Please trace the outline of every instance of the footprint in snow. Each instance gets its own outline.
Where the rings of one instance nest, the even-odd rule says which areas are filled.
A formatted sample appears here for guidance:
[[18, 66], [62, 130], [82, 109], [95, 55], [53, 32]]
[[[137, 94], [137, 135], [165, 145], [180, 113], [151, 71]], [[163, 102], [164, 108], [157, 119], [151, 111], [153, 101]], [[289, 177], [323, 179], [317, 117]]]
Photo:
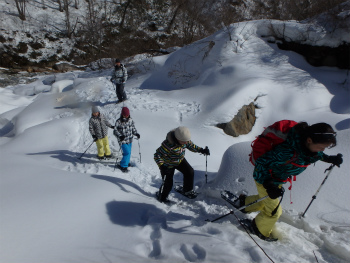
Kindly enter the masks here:
[[161, 249], [160, 240], [162, 236], [160, 227], [158, 225], [154, 225], [153, 228], [153, 230], [150, 235], [150, 238], [152, 242], [152, 250], [149, 255], [150, 258], [157, 258], [162, 255], [161, 254], [162, 250]]
[[180, 248], [180, 250], [183, 254], [186, 260], [190, 262], [200, 262], [206, 259], [206, 250], [202, 247], [200, 245], [196, 244], [193, 245], [192, 248], [188, 248], [188, 245], [184, 244], [182, 244]]

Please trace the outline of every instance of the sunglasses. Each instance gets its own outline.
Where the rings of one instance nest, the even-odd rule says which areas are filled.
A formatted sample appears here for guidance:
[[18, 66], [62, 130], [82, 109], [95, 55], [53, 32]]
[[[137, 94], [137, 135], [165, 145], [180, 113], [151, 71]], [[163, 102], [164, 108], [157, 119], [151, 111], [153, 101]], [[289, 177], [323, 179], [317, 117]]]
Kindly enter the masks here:
[[335, 132], [333, 133], [312, 133], [317, 136], [321, 136], [326, 139], [331, 139], [335, 138], [337, 134]]

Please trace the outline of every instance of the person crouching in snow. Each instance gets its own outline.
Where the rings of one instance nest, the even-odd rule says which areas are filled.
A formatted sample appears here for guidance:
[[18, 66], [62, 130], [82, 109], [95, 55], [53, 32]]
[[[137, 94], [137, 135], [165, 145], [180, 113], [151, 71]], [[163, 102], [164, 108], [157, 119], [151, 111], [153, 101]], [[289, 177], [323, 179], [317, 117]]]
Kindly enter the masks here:
[[289, 132], [286, 141], [278, 145], [272, 150], [264, 154], [256, 160], [253, 175], [258, 192], [258, 195], [246, 196], [241, 194], [238, 200], [237, 209], [267, 195], [270, 197], [260, 202], [245, 208], [242, 212], [248, 213], [260, 211], [252, 222], [252, 228], [256, 235], [260, 238], [267, 241], [276, 241], [277, 239], [270, 236], [274, 225], [283, 212], [278, 197], [283, 196], [284, 191], [282, 184], [286, 183], [290, 177], [302, 173], [307, 167], [307, 166], [320, 160], [324, 162], [331, 163], [338, 166], [344, 161], [340, 155], [329, 156], [323, 153], [326, 148], [331, 148], [336, 146], [336, 133], [330, 125], [325, 123], [319, 123], [309, 126], [306, 122], [301, 122], [294, 126]]
[[182, 126], [170, 131], [163, 142], [154, 155], [154, 159], [158, 166], [163, 180], [162, 184], [157, 194], [159, 202], [168, 202], [167, 198], [172, 188], [175, 169], [179, 171], [183, 174], [183, 192], [186, 193], [193, 191], [194, 177], [194, 170], [185, 158], [185, 150], [186, 148], [193, 152], [198, 152], [206, 155], [210, 155], [209, 149], [199, 147], [191, 141], [191, 135], [189, 129], [183, 126]]
[[118, 168], [124, 172], [128, 172], [128, 169], [130, 162], [131, 153], [133, 137], [135, 135], [139, 140], [140, 136], [135, 127], [134, 122], [130, 116], [130, 112], [128, 108], [123, 106], [120, 117], [116, 122], [115, 125], [114, 134], [117, 138], [120, 145], [123, 153], [123, 157], [119, 165], [118, 164]]
[[113, 127], [105, 118], [103, 114], [101, 114], [99, 109], [97, 106], [93, 106], [92, 109], [92, 115], [89, 121], [89, 130], [96, 145], [97, 147], [98, 153], [97, 157], [100, 159], [107, 158], [111, 158], [112, 156], [110, 148], [107, 133], [108, 135], [108, 131], [107, 127], [114, 129], [114, 125]]

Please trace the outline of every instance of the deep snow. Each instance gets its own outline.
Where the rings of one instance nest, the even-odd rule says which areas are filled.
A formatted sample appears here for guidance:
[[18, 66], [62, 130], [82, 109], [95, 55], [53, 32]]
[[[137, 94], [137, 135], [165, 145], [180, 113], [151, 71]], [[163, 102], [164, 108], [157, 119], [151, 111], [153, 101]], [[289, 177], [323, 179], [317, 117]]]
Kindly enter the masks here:
[[[112, 70], [101, 71], [73, 72], [42, 77], [37, 81], [27, 85], [12, 86], [0, 90], [0, 153], [1, 171], [0, 262], [210, 262], [270, 262], [264, 254], [238, 225], [235, 217], [231, 215], [215, 223], [207, 223], [205, 219], [212, 219], [229, 212], [229, 208], [219, 196], [220, 190], [225, 189], [238, 193], [244, 191], [255, 193], [252, 177], [253, 166], [248, 161], [251, 141], [268, 125], [280, 119], [291, 119], [310, 123], [327, 122], [337, 129], [338, 147], [326, 151], [327, 155], [341, 153], [345, 156], [343, 165], [333, 171], [304, 218], [299, 218], [324, 178], [327, 164], [319, 162], [298, 177], [291, 192], [287, 191], [283, 203], [283, 213], [273, 232], [280, 240], [276, 243], [268, 243], [256, 238], [257, 242], [275, 262], [348, 262], [350, 258], [350, 209], [348, 188], [350, 111], [348, 78], [347, 71], [334, 68], [315, 68], [307, 64], [302, 57], [292, 52], [282, 51], [256, 34], [268, 26], [263, 20], [232, 25], [234, 41], [229, 41], [227, 31], [222, 31], [168, 55], [152, 58], [138, 55], [133, 61], [139, 68], [127, 83], [128, 106], [141, 137], [139, 146], [136, 139], [133, 144], [132, 161], [133, 165], [127, 175], [113, 169], [115, 160], [99, 162], [92, 157], [97, 153], [93, 144], [82, 159], [78, 159], [92, 141], [87, 128], [92, 104], [96, 104], [112, 123], [118, 118], [122, 105], [115, 105], [116, 98], [113, 86], [108, 80]], [[154, 195], [161, 183], [158, 169], [153, 160], [153, 153], [165, 138], [167, 131], [181, 125], [189, 126], [193, 142], [202, 147], [207, 145], [211, 151], [208, 161], [208, 184], [205, 184], [205, 156], [187, 151], [186, 157], [195, 169], [195, 186], [201, 194], [193, 201], [173, 192], [169, 197], [178, 204], [167, 206], [156, 201]], [[258, 107], [256, 124], [249, 134], [233, 138], [214, 126], [230, 120], [242, 106], [255, 100]], [[110, 129], [109, 137], [112, 150], [118, 156], [119, 146]], [[176, 183], [183, 179], [178, 172], [173, 179]], [[237, 211], [238, 218], [244, 216]]]

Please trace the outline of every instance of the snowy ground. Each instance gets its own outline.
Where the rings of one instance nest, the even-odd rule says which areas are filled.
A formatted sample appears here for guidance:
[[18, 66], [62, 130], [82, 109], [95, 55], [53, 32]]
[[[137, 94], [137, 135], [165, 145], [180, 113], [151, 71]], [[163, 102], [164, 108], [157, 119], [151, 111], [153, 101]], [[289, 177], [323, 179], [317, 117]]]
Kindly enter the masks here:
[[[333, 171], [304, 219], [300, 217], [325, 176], [324, 171], [329, 165], [321, 162], [298, 177], [291, 192], [287, 191], [283, 203], [284, 212], [272, 233], [280, 239], [276, 244], [256, 240], [274, 262], [349, 262], [350, 250], [349, 157], [350, 103], [347, 71], [334, 68], [315, 68], [308, 65], [302, 57], [292, 52], [281, 51], [273, 44], [269, 44], [255, 33], [267, 25], [256, 22], [238, 25], [233, 33], [234, 41], [229, 41], [227, 32], [221, 32], [178, 50], [172, 54], [151, 59], [137, 55], [138, 74], [133, 75], [127, 83], [128, 106], [141, 137], [139, 146], [134, 140], [130, 172], [126, 175], [114, 169], [115, 160], [99, 162], [94, 159], [96, 148], [94, 144], [81, 159], [77, 159], [92, 142], [87, 126], [92, 104], [97, 104], [112, 123], [118, 118], [122, 105], [115, 105], [116, 97], [112, 84], [108, 81], [111, 71], [66, 73], [43, 77], [30, 84], [0, 89], [0, 160], [1, 166], [0, 197], [0, 262], [32, 263], [65, 262], [265, 262], [270, 261], [238, 224], [235, 217], [231, 215], [215, 223], [207, 223], [205, 219], [212, 219], [229, 212], [229, 208], [219, 196], [220, 190], [225, 189], [238, 193], [244, 190], [255, 194], [252, 176], [253, 168], [248, 160], [251, 141], [268, 125], [280, 119], [291, 119], [310, 123], [327, 122], [337, 129], [338, 146], [325, 152], [329, 154], [343, 153], [345, 163]], [[188, 126], [192, 133], [193, 142], [202, 147], [207, 146], [212, 150], [208, 160], [208, 183], [205, 184], [205, 156], [189, 152], [185, 154], [195, 170], [195, 185], [200, 194], [196, 200], [189, 200], [173, 192], [170, 197], [176, 204], [167, 206], [156, 201], [154, 195], [161, 183], [158, 169], [153, 160], [153, 153], [165, 138], [167, 131], [181, 125]], [[259, 107], [256, 124], [249, 134], [235, 138], [226, 135], [214, 125], [230, 120], [242, 106], [256, 100]], [[119, 147], [110, 129], [109, 137], [112, 150], [117, 156]], [[174, 181], [181, 182], [182, 174], [176, 174]], [[211, 49], [211, 40], [216, 44]], [[238, 218], [244, 216], [237, 211]]]

